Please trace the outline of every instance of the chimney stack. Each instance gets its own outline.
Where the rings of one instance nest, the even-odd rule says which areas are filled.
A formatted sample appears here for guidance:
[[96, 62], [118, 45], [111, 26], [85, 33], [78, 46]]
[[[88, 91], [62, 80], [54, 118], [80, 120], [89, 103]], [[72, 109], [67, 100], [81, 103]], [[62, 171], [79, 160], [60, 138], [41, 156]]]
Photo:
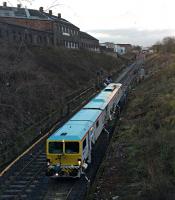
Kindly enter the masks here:
[[39, 11], [42, 12], [44, 11], [42, 6], [41, 8], [40, 6]]
[[17, 8], [21, 8], [21, 4], [17, 4]]
[[7, 7], [7, 2], [3, 2], [3, 6], [6, 7]]
[[58, 13], [58, 18], [61, 18], [61, 13]]
[[52, 10], [49, 10], [49, 15], [52, 15]]

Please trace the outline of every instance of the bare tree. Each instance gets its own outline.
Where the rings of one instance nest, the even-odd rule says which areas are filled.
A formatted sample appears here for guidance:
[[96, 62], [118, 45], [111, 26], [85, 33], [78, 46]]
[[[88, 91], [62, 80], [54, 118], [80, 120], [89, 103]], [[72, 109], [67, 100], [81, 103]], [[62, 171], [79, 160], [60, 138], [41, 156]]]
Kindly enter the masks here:
[[168, 53], [175, 53], [175, 37], [166, 37], [161, 41], [163, 42], [158, 42], [154, 45], [153, 46], [152, 48], [157, 52]]

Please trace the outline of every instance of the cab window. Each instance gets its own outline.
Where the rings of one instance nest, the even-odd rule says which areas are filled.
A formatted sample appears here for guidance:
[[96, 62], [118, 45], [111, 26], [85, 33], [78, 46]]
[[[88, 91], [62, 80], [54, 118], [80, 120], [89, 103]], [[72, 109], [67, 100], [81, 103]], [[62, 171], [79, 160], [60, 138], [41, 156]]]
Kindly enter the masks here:
[[65, 145], [65, 153], [68, 154], [74, 154], [79, 153], [79, 142], [66, 142]]
[[49, 153], [52, 154], [62, 154], [63, 152], [63, 142], [49, 142]]

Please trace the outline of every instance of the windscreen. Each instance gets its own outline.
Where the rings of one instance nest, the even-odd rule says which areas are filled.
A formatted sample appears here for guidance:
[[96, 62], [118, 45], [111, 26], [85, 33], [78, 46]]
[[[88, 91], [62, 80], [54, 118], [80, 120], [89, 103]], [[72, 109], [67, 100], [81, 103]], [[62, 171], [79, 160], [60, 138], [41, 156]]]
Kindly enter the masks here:
[[74, 154], [79, 153], [79, 143], [77, 142], [66, 142], [65, 145], [65, 153], [68, 154]]
[[112, 89], [106, 89], [103, 91], [108, 92], [112, 92], [114, 90]]
[[63, 142], [49, 142], [49, 153], [52, 154], [62, 154], [63, 152]]

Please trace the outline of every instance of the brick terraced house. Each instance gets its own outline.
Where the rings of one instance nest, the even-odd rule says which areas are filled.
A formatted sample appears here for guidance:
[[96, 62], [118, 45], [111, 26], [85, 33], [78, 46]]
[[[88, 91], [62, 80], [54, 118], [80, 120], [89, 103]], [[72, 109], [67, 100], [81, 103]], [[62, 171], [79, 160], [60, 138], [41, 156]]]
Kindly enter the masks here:
[[50, 46], [72, 48], [80, 48], [87, 49], [93, 51], [99, 51], [99, 41], [95, 38], [86, 33], [81, 32], [79, 28], [68, 21], [62, 18], [60, 12], [57, 16], [53, 15], [51, 9], [48, 13], [44, 12], [43, 7], [38, 10], [22, 8], [20, 4], [15, 7], [8, 7], [5, 1], [1, 7], [0, 5], [0, 39], [5, 39], [11, 42], [18, 43], [22, 41], [30, 45], [45, 46]]

